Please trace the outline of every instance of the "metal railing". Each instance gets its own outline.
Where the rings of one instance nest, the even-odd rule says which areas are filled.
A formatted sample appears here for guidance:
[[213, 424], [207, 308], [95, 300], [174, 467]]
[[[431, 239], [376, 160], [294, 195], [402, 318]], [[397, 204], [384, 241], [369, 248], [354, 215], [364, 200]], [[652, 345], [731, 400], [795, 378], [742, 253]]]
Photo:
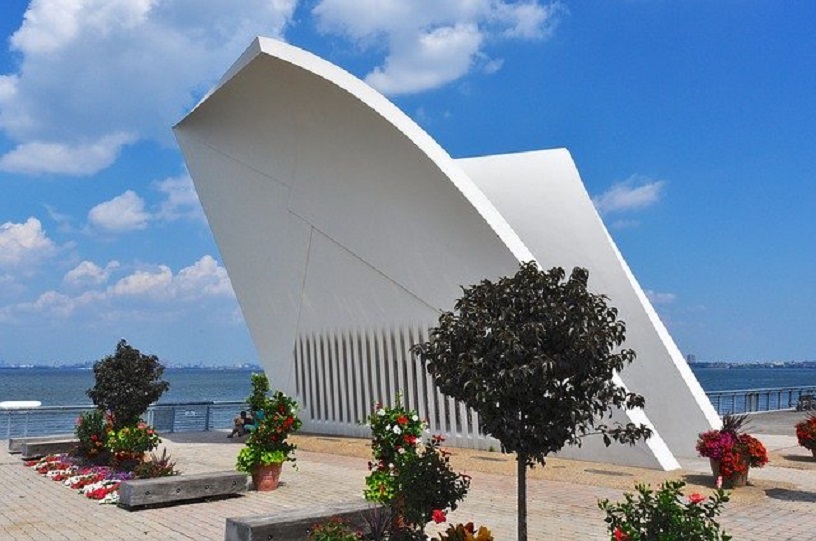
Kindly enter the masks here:
[[810, 409], [816, 406], [816, 387], [811, 386], [807, 387], [792, 387], [718, 391], [706, 393], [713, 406], [720, 415], [727, 413], [743, 413], [795, 409]]
[[[143, 418], [161, 433], [205, 431], [216, 429], [232, 428], [233, 419], [241, 409], [248, 409], [244, 401], [223, 401], [219, 402], [188, 402], [151, 404]], [[68, 434], [74, 432], [76, 420], [81, 413], [92, 410], [94, 406], [58, 406], [5, 410], [0, 410], [0, 434], [5, 434], [4, 439], [18, 437], [41, 436], [55, 434]]]

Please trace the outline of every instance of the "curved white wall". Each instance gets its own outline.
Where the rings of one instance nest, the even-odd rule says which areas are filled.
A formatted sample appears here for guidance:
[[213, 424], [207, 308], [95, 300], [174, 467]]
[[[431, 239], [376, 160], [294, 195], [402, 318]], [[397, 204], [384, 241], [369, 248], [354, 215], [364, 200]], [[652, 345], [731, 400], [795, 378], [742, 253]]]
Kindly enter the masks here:
[[[713, 410], [623, 262], [590, 202], [568, 153], [562, 150], [454, 161], [419, 127], [380, 94], [341, 69], [298, 48], [259, 37], [230, 70], [219, 85], [174, 128], [261, 359], [274, 385], [305, 400], [313, 429], [341, 433], [356, 433], [350, 421], [361, 413], [358, 397], [389, 399], [399, 387], [441, 428], [470, 445], [485, 445], [471, 430], [476, 421], [454, 402], [432, 395], [414, 363], [405, 354], [409, 341], [419, 337], [415, 330], [433, 325], [441, 310], [451, 309], [463, 286], [516, 272], [519, 261], [537, 260], [542, 266], [589, 267], [591, 288], [608, 293], [628, 324], [628, 346], [639, 352], [639, 360], [621, 376], [634, 391], [670, 400], [650, 402], [646, 410], [661, 436], [636, 449], [619, 448], [591, 458], [670, 468], [678, 466], [671, 453], [685, 454], [695, 434], [717, 422]], [[592, 442], [581, 453], [598, 453]], [[682, 422], [672, 414], [683, 407]]]

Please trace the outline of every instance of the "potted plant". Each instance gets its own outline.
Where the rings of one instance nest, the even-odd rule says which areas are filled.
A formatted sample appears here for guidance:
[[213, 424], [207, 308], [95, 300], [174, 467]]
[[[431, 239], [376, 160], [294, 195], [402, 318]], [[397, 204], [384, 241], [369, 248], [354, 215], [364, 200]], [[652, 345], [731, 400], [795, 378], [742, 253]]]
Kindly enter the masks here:
[[721, 429], [708, 431], [700, 434], [696, 447], [700, 456], [709, 458], [713, 474], [717, 480], [717, 487], [724, 485], [731, 488], [745, 485], [750, 467], [763, 467], [768, 461], [767, 451], [760, 441], [744, 432], [744, 426], [748, 416], [727, 414], [723, 418], [723, 425]]
[[[256, 491], [276, 490], [283, 462], [296, 460], [293, 454], [297, 446], [287, 441], [289, 435], [301, 428], [303, 422], [297, 417], [298, 405], [294, 399], [277, 390], [271, 398], [264, 396], [262, 401], [256, 394], [253, 406], [259, 408], [253, 414], [260, 413], [256, 420], [256, 428], [247, 437], [245, 446], [238, 454], [236, 466], [238, 470], [251, 474]], [[253, 375], [253, 384], [255, 384], [257, 375]]]
[[811, 414], [810, 416], [796, 424], [795, 426], [797, 438], [799, 445], [811, 451], [814, 457], [816, 457], [816, 414]]

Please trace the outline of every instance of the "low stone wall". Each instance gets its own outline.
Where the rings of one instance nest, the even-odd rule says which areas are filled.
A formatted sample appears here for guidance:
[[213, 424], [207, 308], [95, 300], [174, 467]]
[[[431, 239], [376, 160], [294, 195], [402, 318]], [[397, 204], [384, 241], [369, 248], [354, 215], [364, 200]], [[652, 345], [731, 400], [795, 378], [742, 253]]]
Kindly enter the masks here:
[[316, 523], [322, 522], [333, 517], [338, 517], [349, 522], [356, 528], [367, 532], [369, 521], [376, 513], [383, 511], [382, 507], [376, 506], [362, 499], [354, 502], [309, 508], [305, 510], [287, 510], [267, 515], [231, 518], [227, 518], [225, 536], [225, 541], [266, 541], [270, 540], [307, 541], [310, 528]]

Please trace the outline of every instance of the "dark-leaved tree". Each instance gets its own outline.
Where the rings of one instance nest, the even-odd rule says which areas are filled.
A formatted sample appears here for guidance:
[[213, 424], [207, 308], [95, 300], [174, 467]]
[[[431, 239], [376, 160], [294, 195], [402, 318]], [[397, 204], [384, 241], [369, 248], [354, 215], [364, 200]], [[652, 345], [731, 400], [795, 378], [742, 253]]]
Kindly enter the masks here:
[[145, 355], [131, 346], [124, 340], [120, 340], [117, 345], [115, 354], [107, 356], [93, 364], [95, 383], [86, 393], [98, 408], [112, 412], [114, 419], [114, 428], [118, 429], [122, 427], [135, 425], [151, 403], [156, 401], [169, 387], [169, 383], [162, 380], [164, 368], [156, 355]]
[[626, 391], [613, 382], [613, 375], [635, 359], [635, 352], [620, 348], [625, 338], [625, 324], [617, 319], [617, 309], [607, 306], [607, 297], [587, 291], [588, 270], [576, 267], [567, 281], [563, 269], [555, 268], [545, 272], [533, 262], [523, 263], [515, 275], [465, 288], [453, 312], [443, 313], [428, 342], [415, 345], [412, 351], [422, 359], [441, 392], [462, 402], [478, 413], [481, 430], [499, 440], [503, 452], [516, 453], [518, 477], [518, 540], [527, 541], [526, 508], [526, 467], [545, 463], [545, 457], [560, 450], [566, 445], [580, 445], [582, 437], [600, 433], [608, 446], [612, 440], [632, 444], [651, 435], [650, 429], [644, 425], [605, 423], [604, 418], [611, 417], [613, 409], [629, 409], [645, 405], [643, 397]]

